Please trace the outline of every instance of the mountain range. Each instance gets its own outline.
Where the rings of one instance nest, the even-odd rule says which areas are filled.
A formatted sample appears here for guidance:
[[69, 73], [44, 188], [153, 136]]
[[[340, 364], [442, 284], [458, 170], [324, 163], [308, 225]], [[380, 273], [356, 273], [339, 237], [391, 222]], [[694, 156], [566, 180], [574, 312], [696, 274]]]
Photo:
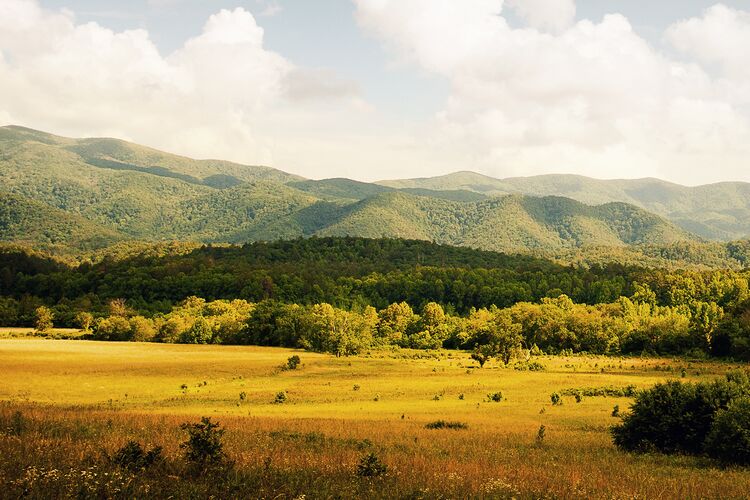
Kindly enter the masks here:
[[0, 240], [50, 248], [95, 249], [123, 240], [167, 241], [172, 240], [225, 243], [317, 236], [401, 237], [508, 252], [563, 252], [590, 247], [664, 246], [710, 240], [727, 241], [750, 236], [750, 184], [740, 182], [687, 187], [654, 179], [626, 180], [601, 180], [569, 175], [498, 179], [471, 172], [461, 172], [439, 177], [366, 183], [348, 179], [309, 180], [268, 167], [251, 166], [216, 160], [195, 160], [116, 139], [71, 139], [17, 126], [0, 127]]

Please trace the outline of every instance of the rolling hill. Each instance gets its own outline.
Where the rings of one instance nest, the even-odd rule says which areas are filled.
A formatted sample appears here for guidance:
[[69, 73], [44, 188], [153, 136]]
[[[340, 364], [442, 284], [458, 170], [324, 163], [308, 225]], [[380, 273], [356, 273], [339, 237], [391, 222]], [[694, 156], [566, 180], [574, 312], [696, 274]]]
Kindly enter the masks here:
[[[572, 176], [551, 176], [499, 180], [466, 171], [435, 178], [367, 183], [344, 179], [308, 180], [267, 167], [249, 166], [215, 160], [195, 160], [115, 139], [70, 139], [20, 127], [0, 127], [0, 175], [5, 193], [0, 232], [0, 240], [87, 249], [123, 240], [221, 242], [235, 243], [316, 236], [402, 237], [492, 250], [560, 254], [583, 248], [623, 248], [630, 245], [668, 246], [680, 242], [698, 242], [691, 233], [729, 238], [742, 232], [743, 204], [749, 204], [744, 184], [690, 188], [653, 180], [631, 181], [602, 181]], [[701, 218], [688, 215], [703, 206]], [[658, 216], [667, 213], [674, 222]]]
[[694, 187], [688, 187], [652, 178], [628, 180], [602, 180], [573, 175], [547, 175], [498, 179], [471, 172], [458, 172], [437, 177], [387, 181], [380, 181], [378, 185], [399, 189], [465, 190], [485, 195], [496, 196], [516, 193], [534, 196], [563, 196], [593, 205], [615, 202], [629, 203], [665, 217], [684, 229], [705, 238], [725, 241], [750, 237], [750, 183], [736, 182], [727, 182]]

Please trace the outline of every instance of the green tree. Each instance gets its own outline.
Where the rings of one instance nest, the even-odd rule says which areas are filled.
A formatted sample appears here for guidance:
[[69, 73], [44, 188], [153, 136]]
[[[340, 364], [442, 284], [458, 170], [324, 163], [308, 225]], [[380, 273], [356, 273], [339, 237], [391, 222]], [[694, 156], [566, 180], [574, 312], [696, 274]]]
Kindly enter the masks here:
[[45, 333], [53, 328], [53, 324], [54, 314], [48, 307], [44, 306], [39, 306], [35, 311], [35, 328], [36, 332], [41, 333]]
[[94, 320], [94, 318], [92, 314], [88, 312], [82, 311], [77, 314], [75, 319], [77, 323], [83, 332], [89, 333]]

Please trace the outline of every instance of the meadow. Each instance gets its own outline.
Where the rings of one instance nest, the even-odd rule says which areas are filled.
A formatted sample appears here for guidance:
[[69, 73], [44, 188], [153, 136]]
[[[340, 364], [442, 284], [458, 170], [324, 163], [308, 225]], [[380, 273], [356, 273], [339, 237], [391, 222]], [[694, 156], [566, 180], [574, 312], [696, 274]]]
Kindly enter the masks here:
[[[493, 360], [480, 369], [465, 351], [371, 350], [353, 358], [279, 348], [145, 343], [120, 343], [0, 337], [0, 457], [0, 497], [206, 497], [323, 498], [336, 497], [431, 498], [493, 497], [498, 498], [744, 498], [750, 490], [750, 471], [740, 468], [723, 468], [704, 458], [655, 454], [633, 455], [615, 450], [608, 429], [619, 421], [612, 408], [627, 412], [631, 397], [587, 396], [584, 389], [646, 387], [667, 379], [710, 380], [738, 366], [723, 362], [660, 358], [572, 356], [532, 357], [544, 370], [530, 371], [524, 362], [506, 367]], [[129, 440], [162, 447], [169, 464], [180, 464], [185, 435], [179, 424], [198, 421], [204, 415], [225, 427], [225, 452], [234, 462], [233, 472], [218, 485], [209, 478], [183, 480], [176, 465], [158, 472], [129, 473], [112, 464], [109, 458]], [[362, 456], [373, 452], [389, 469], [380, 477], [360, 477], [354, 472]], [[428, 429], [426, 424], [439, 420], [467, 424], [463, 429]], [[280, 369], [293, 354], [302, 359], [295, 370]], [[561, 394], [562, 405], [552, 405], [551, 394]], [[580, 403], [570, 389], [581, 389]], [[491, 395], [502, 392], [501, 401], [492, 401]], [[285, 393], [285, 402], [276, 402], [278, 393]]]

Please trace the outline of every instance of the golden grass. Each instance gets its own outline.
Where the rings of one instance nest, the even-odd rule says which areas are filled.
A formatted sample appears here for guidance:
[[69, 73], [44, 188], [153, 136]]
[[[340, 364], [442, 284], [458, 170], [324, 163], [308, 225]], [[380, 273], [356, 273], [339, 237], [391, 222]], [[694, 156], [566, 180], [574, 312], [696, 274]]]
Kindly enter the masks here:
[[[290, 498], [304, 493], [308, 498], [331, 495], [396, 497], [410, 495], [460, 497], [477, 496], [639, 498], [743, 498], [750, 489], [750, 472], [742, 469], [721, 469], [699, 458], [623, 454], [612, 446], [608, 428], [618, 421], [610, 415], [615, 403], [626, 411], [629, 398], [589, 397], [578, 403], [566, 396], [562, 406], [551, 406], [550, 393], [568, 388], [635, 385], [642, 389], [669, 378], [680, 378], [684, 368], [688, 380], [709, 379], [733, 368], [728, 364], [664, 359], [585, 357], [543, 357], [538, 360], [548, 368], [542, 372], [518, 371], [493, 364], [477, 369], [466, 353], [442, 351], [420, 360], [418, 351], [374, 352], [368, 356], [345, 358], [276, 348], [118, 343], [14, 339], [0, 341], [0, 365], [4, 374], [0, 392], [5, 417], [19, 409], [27, 419], [87, 430], [77, 437], [38, 435], [36, 452], [24, 451], [23, 456], [46, 457], [51, 467], [61, 456], [82, 458], [98, 449], [111, 453], [129, 439], [165, 446], [166, 455], [177, 458], [182, 437], [178, 424], [205, 415], [218, 420], [227, 428], [226, 447], [239, 469], [258, 475], [273, 469], [276, 479], [258, 483], [260, 490]], [[390, 468], [386, 479], [358, 479], [353, 472], [359, 456], [373, 450]], [[468, 430], [427, 430], [424, 424], [439, 419], [468, 423]], [[292, 353], [302, 357], [302, 367], [291, 372], [278, 369]], [[3, 436], [0, 443], [7, 453], [27, 445]], [[486, 395], [500, 390], [504, 395], [502, 403], [486, 402]], [[289, 400], [283, 404], [271, 403], [278, 391], [286, 391]], [[542, 445], [535, 440], [540, 424], [547, 428]]]

